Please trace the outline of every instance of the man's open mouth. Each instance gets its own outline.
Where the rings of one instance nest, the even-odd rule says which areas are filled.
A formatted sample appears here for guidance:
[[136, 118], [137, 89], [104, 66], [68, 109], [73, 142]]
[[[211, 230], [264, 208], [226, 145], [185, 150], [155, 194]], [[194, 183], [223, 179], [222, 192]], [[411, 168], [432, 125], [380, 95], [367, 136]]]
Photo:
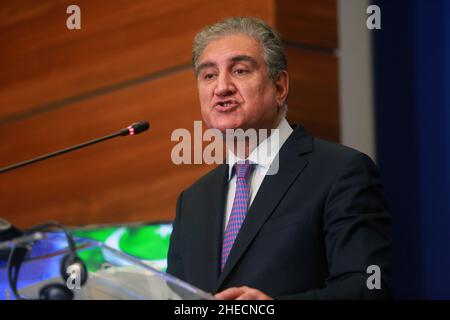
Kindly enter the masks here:
[[220, 101], [215, 104], [215, 109], [219, 110], [217, 111], [225, 112], [230, 111], [239, 106], [239, 103], [235, 100], [222, 100], [224, 101]]

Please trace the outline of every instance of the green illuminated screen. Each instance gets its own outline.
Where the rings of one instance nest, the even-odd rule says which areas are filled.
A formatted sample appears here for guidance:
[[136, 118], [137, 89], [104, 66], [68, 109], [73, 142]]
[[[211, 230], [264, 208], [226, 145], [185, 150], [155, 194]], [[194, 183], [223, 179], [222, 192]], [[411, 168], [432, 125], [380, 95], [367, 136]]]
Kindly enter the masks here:
[[[147, 262], [153, 267], [162, 271], [166, 271], [167, 265], [167, 255], [172, 227], [171, 223], [157, 223], [148, 225], [124, 226], [105, 227], [99, 226], [82, 229], [75, 229], [70, 232], [75, 236], [100, 241], [113, 248]], [[100, 268], [103, 263], [107, 262], [101, 250], [88, 250], [88, 251], [78, 253], [83, 260], [90, 261], [90, 271]]]

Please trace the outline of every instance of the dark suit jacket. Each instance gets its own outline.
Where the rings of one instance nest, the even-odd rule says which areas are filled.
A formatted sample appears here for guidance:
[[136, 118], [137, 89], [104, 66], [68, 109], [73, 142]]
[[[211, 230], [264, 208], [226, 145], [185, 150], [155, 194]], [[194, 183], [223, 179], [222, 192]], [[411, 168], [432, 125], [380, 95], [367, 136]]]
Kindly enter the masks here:
[[[296, 127], [279, 152], [279, 170], [277, 174], [265, 177], [237, 237], [224, 269], [220, 273], [220, 257], [228, 176], [228, 165], [221, 165], [201, 178], [178, 197], [177, 210], [168, 256], [168, 272], [208, 292], [217, 292], [229, 287], [245, 285], [256, 288], [275, 298], [300, 299], [339, 299], [390, 298], [389, 280], [390, 264], [390, 225], [391, 221], [377, 168], [369, 157], [353, 149], [312, 137], [300, 125]], [[366, 283], [370, 274], [366, 272], [369, 265], [380, 266], [382, 276], [381, 289], [369, 290]]]

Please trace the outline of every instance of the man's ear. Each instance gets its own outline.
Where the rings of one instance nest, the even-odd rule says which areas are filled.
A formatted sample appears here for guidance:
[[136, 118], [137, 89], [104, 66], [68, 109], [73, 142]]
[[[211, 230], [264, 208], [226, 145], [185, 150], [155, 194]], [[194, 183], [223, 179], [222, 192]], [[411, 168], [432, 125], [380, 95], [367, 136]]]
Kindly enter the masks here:
[[280, 108], [283, 107], [287, 98], [288, 93], [289, 89], [289, 76], [287, 71], [286, 70], [282, 70], [278, 75], [276, 81], [275, 80], [276, 95], [277, 103]]

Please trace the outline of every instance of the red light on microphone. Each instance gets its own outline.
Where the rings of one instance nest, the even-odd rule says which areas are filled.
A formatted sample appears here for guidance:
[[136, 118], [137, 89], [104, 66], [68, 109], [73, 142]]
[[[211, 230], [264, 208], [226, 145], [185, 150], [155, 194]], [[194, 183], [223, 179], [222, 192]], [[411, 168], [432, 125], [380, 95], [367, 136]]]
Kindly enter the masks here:
[[130, 135], [134, 135], [135, 134], [134, 129], [132, 126], [128, 126], [129, 134]]

